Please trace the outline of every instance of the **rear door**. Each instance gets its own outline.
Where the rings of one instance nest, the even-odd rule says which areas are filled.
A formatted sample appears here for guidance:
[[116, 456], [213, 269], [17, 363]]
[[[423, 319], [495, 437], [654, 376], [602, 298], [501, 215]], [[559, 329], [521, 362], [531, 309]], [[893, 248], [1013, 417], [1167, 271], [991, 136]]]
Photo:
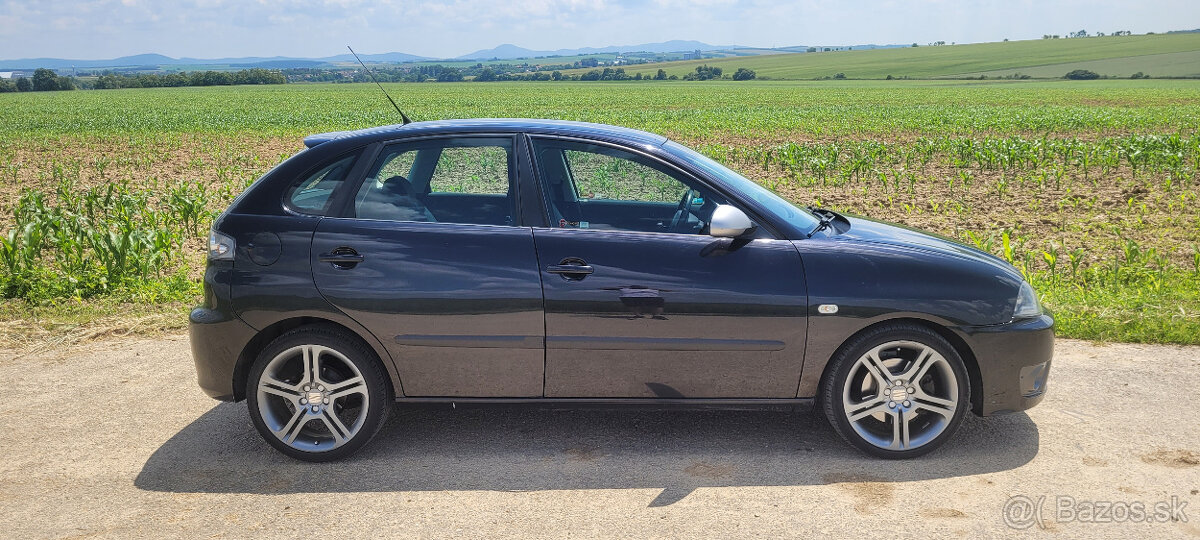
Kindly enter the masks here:
[[391, 353], [407, 396], [541, 397], [544, 369], [542, 290], [531, 228], [520, 225], [517, 180], [517, 139], [513, 135], [433, 138], [384, 146], [339, 218], [324, 218], [317, 226], [310, 255], [314, 278], [321, 295], [376, 335]]
[[716, 205], [730, 203], [699, 180], [650, 157], [604, 144], [536, 137], [531, 144], [552, 227], [533, 229], [542, 269], [546, 316], [546, 397], [657, 398], [794, 398], [797, 392], [806, 333], [807, 296], [801, 259], [791, 242], [762, 235], [748, 240], [709, 237], [707, 222]]

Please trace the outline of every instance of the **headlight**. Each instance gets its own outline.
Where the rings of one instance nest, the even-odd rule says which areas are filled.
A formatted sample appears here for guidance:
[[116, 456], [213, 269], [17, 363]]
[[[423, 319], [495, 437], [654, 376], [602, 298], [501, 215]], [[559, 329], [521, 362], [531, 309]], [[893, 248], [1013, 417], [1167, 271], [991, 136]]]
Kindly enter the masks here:
[[1043, 313], [1042, 308], [1034, 290], [1028, 282], [1022, 282], [1015, 304], [1013, 319], [1037, 317]]
[[208, 242], [208, 259], [211, 261], [232, 261], [234, 257], [235, 242], [233, 238], [211, 230]]

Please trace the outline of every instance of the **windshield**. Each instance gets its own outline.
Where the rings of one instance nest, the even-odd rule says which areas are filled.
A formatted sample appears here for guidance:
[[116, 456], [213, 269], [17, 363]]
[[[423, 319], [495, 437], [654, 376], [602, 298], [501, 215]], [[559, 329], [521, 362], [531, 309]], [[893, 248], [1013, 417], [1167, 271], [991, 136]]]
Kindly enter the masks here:
[[698, 152], [669, 140], [663, 147], [670, 153], [686, 159], [722, 181], [738, 192], [752, 199], [781, 220], [788, 222], [801, 230], [808, 231], [818, 224], [819, 220], [810, 213], [795, 206], [774, 193]]

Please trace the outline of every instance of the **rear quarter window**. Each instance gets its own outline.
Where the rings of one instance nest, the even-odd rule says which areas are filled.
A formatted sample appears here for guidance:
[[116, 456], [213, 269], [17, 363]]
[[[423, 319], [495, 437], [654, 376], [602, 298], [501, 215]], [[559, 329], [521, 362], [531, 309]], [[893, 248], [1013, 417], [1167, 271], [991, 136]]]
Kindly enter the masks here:
[[300, 178], [289, 190], [285, 200], [288, 207], [293, 210], [301, 213], [319, 215], [327, 215], [334, 193], [344, 182], [355, 161], [355, 155], [343, 157], [319, 167], [314, 171]]

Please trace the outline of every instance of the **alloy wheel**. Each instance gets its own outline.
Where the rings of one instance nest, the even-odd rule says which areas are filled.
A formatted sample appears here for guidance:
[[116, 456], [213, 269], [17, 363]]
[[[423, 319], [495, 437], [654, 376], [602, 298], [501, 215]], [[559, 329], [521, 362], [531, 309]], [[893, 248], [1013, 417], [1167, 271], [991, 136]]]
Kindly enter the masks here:
[[855, 361], [849, 372], [842, 390], [842, 403], [845, 417], [852, 429], [866, 442], [882, 450], [903, 451], [919, 448], [934, 440], [951, 425], [959, 406], [959, 382], [954, 370], [946, 358], [932, 347], [915, 341], [889, 341], [869, 350]]
[[366, 382], [359, 368], [340, 352], [326, 346], [307, 344], [292, 347], [280, 352], [268, 362], [257, 382], [257, 406], [259, 415], [265, 426], [277, 439], [292, 448], [306, 452], [326, 452], [344, 445], [358, 434], [366, 421], [370, 406]]

